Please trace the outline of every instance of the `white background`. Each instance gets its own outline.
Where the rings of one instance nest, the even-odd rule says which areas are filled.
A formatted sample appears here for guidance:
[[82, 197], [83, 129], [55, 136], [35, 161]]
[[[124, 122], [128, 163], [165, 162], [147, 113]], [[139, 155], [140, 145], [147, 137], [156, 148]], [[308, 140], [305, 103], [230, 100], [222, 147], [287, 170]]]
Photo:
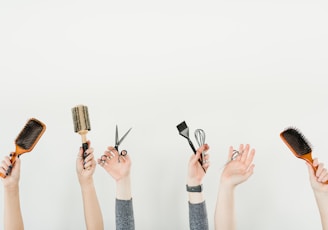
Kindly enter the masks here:
[[[200, 127], [206, 131], [206, 141], [210, 146], [211, 166], [204, 180], [204, 194], [206, 198], [210, 229], [214, 229], [214, 211], [220, 175], [230, 144], [236, 148], [242, 143], [248, 143], [256, 149], [254, 176], [236, 189], [236, 214], [237, 228], [245, 230], [263, 229], [267, 230], [286, 229], [321, 229], [320, 218], [309, 182], [305, 162], [295, 157], [280, 140], [279, 133], [289, 126], [297, 127], [313, 145], [313, 156], [328, 164], [328, 108], [327, 104], [328, 20], [328, 1], [307, 0], [229, 1], [144, 1], [67, 0], [47, 1], [43, 0], [15, 1], [0, 1], [0, 148], [1, 159], [15, 149], [14, 140], [29, 118], [34, 116], [47, 124], [47, 130], [33, 151], [22, 156], [20, 191], [22, 212], [26, 229], [68, 230], [85, 229], [81, 194], [75, 171], [75, 160], [82, 138], [74, 132], [71, 108], [79, 104], [88, 105], [91, 129], [87, 136], [95, 150], [96, 157], [100, 157], [107, 146], [114, 144], [115, 125], [117, 124], [121, 135], [132, 126], [131, 132], [121, 146], [128, 150], [132, 160], [132, 184], [136, 229], [188, 229], [188, 210], [185, 186], [188, 160], [192, 152], [186, 140], [179, 136], [176, 125], [185, 119], [195, 144], [193, 132]], [[101, 167], [97, 167], [94, 178], [106, 229], [115, 229], [115, 183]], [[0, 201], [0, 228], [3, 229], [3, 201]], [[3, 189], [1, 185], [0, 195], [3, 199]]]

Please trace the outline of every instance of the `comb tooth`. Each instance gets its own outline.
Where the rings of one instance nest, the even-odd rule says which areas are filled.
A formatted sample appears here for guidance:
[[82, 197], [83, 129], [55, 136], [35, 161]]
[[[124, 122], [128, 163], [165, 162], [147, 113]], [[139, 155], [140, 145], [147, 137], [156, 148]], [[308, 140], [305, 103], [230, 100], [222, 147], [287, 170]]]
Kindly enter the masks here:
[[36, 143], [36, 142], [44, 130], [44, 128], [45, 126], [39, 121], [35, 119], [30, 119], [26, 124], [17, 137], [15, 141], [16, 145], [25, 150], [32, 148]]

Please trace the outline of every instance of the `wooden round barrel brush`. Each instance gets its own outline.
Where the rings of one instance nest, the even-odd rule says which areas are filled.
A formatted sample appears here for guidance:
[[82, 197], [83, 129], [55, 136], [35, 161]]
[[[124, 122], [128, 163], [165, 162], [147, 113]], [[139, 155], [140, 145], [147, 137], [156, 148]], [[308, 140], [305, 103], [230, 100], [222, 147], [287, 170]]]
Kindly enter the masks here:
[[87, 138], [86, 136], [89, 130], [90, 131], [91, 130], [89, 117], [88, 108], [87, 106], [83, 105], [78, 105], [72, 108], [72, 112], [74, 127], [74, 131], [79, 134], [81, 135], [82, 141], [83, 154], [83, 158], [84, 160], [87, 156], [86, 151], [88, 148]]

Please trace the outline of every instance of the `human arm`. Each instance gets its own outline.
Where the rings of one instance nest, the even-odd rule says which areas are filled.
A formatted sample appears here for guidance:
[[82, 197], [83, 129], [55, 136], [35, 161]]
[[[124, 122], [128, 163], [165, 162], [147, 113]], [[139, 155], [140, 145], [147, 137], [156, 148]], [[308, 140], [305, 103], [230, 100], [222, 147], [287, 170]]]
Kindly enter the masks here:
[[253, 174], [254, 164], [252, 164], [255, 153], [254, 149], [250, 150], [250, 146], [247, 144], [245, 147], [241, 144], [239, 148], [239, 153], [238, 157], [231, 161], [233, 154], [233, 147], [230, 147], [228, 157], [229, 162], [226, 165], [221, 175], [219, 188], [216, 206], [215, 211], [215, 230], [232, 230], [236, 229], [235, 223], [234, 204], [234, 191], [237, 185], [244, 182]]
[[323, 230], [328, 230], [328, 184], [325, 183], [328, 181], [328, 173], [326, 168], [325, 168], [323, 163], [318, 163], [318, 159], [314, 159], [313, 162], [313, 166], [318, 168], [317, 169], [315, 173], [313, 169], [313, 168], [310, 164], [306, 162], [308, 169], [311, 187], [312, 187], [318, 208], [320, 215], [321, 219], [322, 227]]
[[[86, 228], [89, 230], [103, 230], [104, 228], [103, 219], [95, 187], [94, 185], [93, 176], [96, 166], [96, 162], [94, 158], [93, 152], [93, 148], [86, 149], [87, 156], [85, 160], [82, 159], [83, 151], [82, 146], [79, 151], [78, 156], [76, 162], [76, 170], [82, 194], [83, 203]], [[90, 146], [90, 142], [88, 142], [88, 146]]]
[[[4, 190], [4, 230], [23, 230], [24, 228], [23, 220], [21, 212], [20, 203], [19, 189], [20, 171], [20, 166], [21, 162], [18, 156], [14, 165], [12, 165], [8, 156], [6, 156], [2, 162], [2, 164], [0, 168], [0, 172], [4, 174], [6, 177], [2, 179]], [[9, 167], [12, 167], [12, 172], [7, 176], [6, 173]]]
[[131, 186], [131, 179], [130, 175], [131, 169], [131, 160], [129, 155], [121, 156], [113, 146], [109, 146], [100, 159], [98, 159], [98, 162], [113, 179], [115, 180], [116, 184], [116, 230], [135, 230], [135, 225], [134, 218], [132, 197]]
[[[199, 192], [188, 192], [188, 196], [189, 200], [188, 202], [189, 212], [189, 225], [191, 230], [204, 230], [208, 229], [208, 220], [205, 199], [203, 193], [203, 191]], [[209, 154], [205, 154], [205, 160], [202, 168], [198, 160], [200, 159], [202, 152], [208, 151], [209, 147], [206, 143], [198, 149], [195, 154], [193, 154], [190, 158], [188, 166], [187, 181], [187, 186], [192, 187], [202, 185], [205, 174], [204, 168], [206, 172], [209, 167]]]

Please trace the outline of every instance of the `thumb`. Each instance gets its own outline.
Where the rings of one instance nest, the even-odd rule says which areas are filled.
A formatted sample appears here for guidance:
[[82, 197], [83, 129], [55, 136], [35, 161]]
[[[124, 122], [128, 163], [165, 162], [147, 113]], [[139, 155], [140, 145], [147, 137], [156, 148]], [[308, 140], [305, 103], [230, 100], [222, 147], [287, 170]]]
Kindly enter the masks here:
[[20, 172], [21, 160], [19, 157], [17, 157], [13, 166], [13, 171], [17, 172], [18, 174]]
[[310, 165], [307, 161], [306, 164], [308, 169], [309, 175], [311, 179], [316, 179], [315, 173], [313, 168], [312, 165]]

